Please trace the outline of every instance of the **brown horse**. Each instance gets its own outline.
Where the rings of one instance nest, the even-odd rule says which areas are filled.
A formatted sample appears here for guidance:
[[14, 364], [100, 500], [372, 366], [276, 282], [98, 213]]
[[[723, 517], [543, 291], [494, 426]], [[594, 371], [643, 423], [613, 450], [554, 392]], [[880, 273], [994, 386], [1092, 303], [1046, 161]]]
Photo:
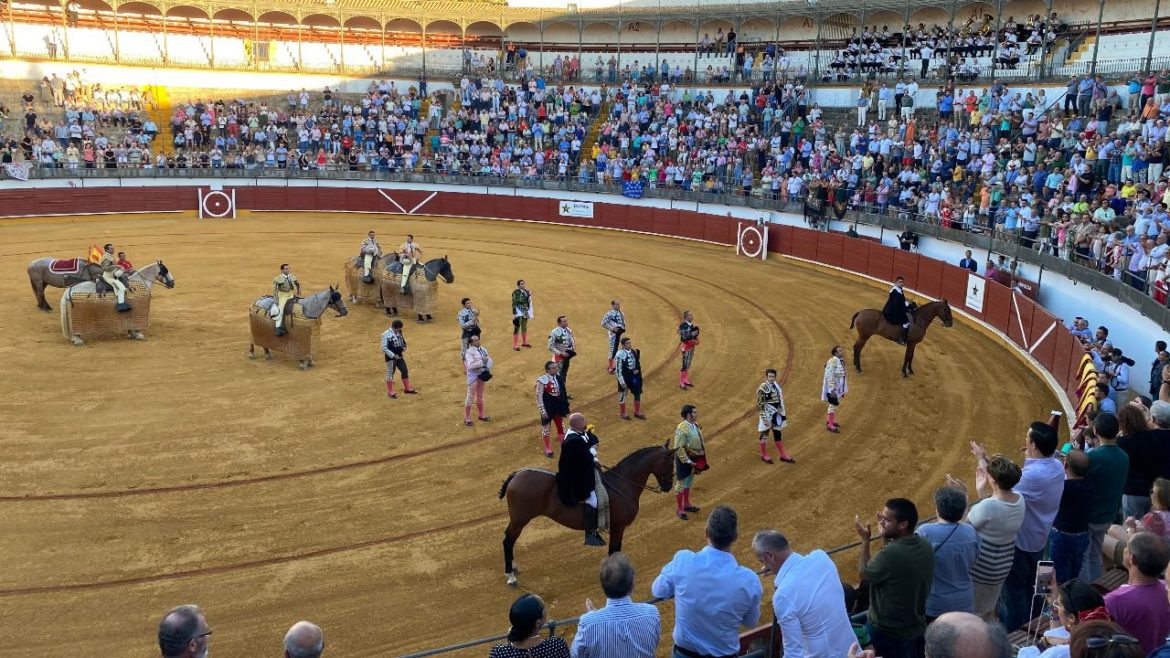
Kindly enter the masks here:
[[[902, 366], [902, 373], [905, 378], [913, 374], [912, 365], [916, 345], [925, 338], [927, 330], [935, 318], [941, 318], [944, 326], [950, 327], [954, 324], [948, 300], [944, 300], [926, 303], [914, 311], [911, 326], [907, 336], [904, 360]], [[887, 322], [884, 318], [881, 311], [876, 309], [863, 309], [853, 315], [850, 326], [851, 331], [856, 325], [858, 337], [853, 346], [854, 362], [857, 372], [861, 372], [861, 352], [866, 343], [872, 336], [878, 335], [895, 342], [901, 337], [901, 327]]]
[[[523, 469], [508, 475], [498, 494], [502, 500], [506, 495], [510, 520], [503, 541], [505, 568], [508, 585], [517, 586], [516, 572], [513, 562], [515, 544], [526, 525], [538, 516], [545, 516], [566, 527], [577, 530], [584, 530], [582, 506], [565, 506], [557, 492], [555, 474], [541, 469]], [[649, 446], [634, 451], [602, 475], [610, 499], [610, 554], [620, 551], [624, 531], [633, 521], [639, 510], [639, 499], [643, 490], [655, 490], [645, 484], [650, 475], [654, 476], [661, 492], [669, 492], [673, 485], [673, 460], [671, 451], [664, 446]]]

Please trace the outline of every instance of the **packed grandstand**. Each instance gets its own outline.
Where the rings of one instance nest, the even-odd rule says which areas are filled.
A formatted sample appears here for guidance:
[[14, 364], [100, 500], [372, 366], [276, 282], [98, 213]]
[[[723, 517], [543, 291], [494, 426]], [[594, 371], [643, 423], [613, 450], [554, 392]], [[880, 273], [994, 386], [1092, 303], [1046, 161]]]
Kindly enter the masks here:
[[[681, 200], [800, 214], [812, 229], [857, 234], [862, 225], [893, 229], [902, 250], [917, 250], [919, 234], [987, 248], [959, 265], [1024, 294], [1021, 262], [1108, 291], [1127, 312], [1170, 321], [1170, 58], [1164, 54], [1170, 35], [1155, 3], [958, 3], [837, 2], [745, 3], [713, 2], [543, 3], [348, 1], [260, 3], [100, 2], [39, 3], [10, 0], [0, 7], [0, 160], [6, 185], [113, 178], [295, 178], [512, 187]], [[932, 509], [892, 497], [873, 529], [888, 545], [869, 559], [870, 530], [859, 522], [860, 574], [792, 553], [783, 535], [757, 534], [750, 549], [776, 581], [775, 624], [760, 620], [760, 591], [740, 602], [708, 580], [687, 593], [680, 555], [666, 566], [641, 564], [657, 598], [676, 598], [673, 636], [645, 620], [658, 613], [625, 611], [634, 571], [623, 557], [607, 559], [599, 576], [610, 615], [582, 618], [580, 634], [561, 640], [539, 597], [520, 597], [507, 617], [512, 630], [492, 656], [874, 656], [1028, 656], [1088, 658], [1170, 655], [1170, 607], [1164, 577], [1170, 554], [1170, 358], [1165, 342], [1120, 346], [1108, 334], [1128, 319], [1089, 307], [1067, 325], [1092, 372], [1072, 394], [1073, 416], [1064, 424], [1020, 422], [1022, 462], [974, 448], [972, 489], [956, 480], [937, 490]], [[163, 656], [206, 656], [215, 611], [184, 607], [168, 611], [158, 627]], [[734, 513], [709, 513], [702, 569], [744, 577], [708, 554], [728, 551], [736, 536]], [[328, 653], [319, 628], [301, 621], [285, 637], [286, 656], [308, 658]]]

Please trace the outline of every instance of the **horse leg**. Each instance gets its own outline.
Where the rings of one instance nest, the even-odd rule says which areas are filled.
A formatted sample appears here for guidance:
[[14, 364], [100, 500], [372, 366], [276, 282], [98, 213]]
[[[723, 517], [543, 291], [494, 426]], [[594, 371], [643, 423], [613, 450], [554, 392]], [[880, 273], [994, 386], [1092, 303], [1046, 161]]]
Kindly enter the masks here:
[[248, 357], [249, 358], [254, 360], [256, 358], [255, 351], [255, 347], [254, 343], [249, 345], [249, 350], [247, 355]]
[[916, 343], [908, 343], [907, 347], [906, 360], [906, 371], [911, 375], [915, 374], [912, 368], [913, 359], [916, 347]]
[[265, 359], [269, 361], [273, 360], [272, 359], [272, 355], [271, 352], [269, 348], [265, 347], [264, 350]]
[[30, 283], [37, 299], [37, 304], [39, 309], [46, 312], [52, 311], [52, 308], [47, 301], [45, 294], [45, 289], [47, 285], [44, 281], [35, 279], [30, 274]]
[[509, 524], [505, 531], [503, 542], [505, 574], [506, 574], [506, 581], [509, 586], [515, 587], [519, 584], [516, 577], [517, 571], [514, 564], [514, 547], [527, 522], [521, 523], [511, 519]]
[[625, 527], [623, 526], [615, 526], [610, 529], [609, 554], [611, 555], [621, 551], [622, 547], [622, 543]]
[[854, 364], [857, 372], [862, 373], [861, 360], [861, 352], [868, 339], [869, 338], [863, 338], [859, 336], [859, 337], [853, 346]]

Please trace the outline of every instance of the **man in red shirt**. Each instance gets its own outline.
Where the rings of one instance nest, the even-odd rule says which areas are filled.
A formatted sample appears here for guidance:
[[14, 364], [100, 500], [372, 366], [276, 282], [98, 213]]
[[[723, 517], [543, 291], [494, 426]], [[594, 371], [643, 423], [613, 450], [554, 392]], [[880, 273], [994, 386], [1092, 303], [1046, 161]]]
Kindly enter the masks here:
[[125, 252], [119, 251], [117, 255], [117, 259], [116, 263], [118, 267], [125, 271], [127, 276], [135, 272], [133, 265], [126, 257]]

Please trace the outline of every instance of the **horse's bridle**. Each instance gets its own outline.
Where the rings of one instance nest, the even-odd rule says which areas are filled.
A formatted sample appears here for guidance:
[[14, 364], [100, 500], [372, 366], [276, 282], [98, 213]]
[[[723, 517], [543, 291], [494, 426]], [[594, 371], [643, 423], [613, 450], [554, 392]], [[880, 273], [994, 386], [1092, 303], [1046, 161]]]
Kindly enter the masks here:
[[611, 473], [614, 477], [651, 492], [660, 493], [667, 493], [658, 487], [652, 487], [648, 485], [639, 483], [615, 471], [614, 469], [603, 464], [599, 464], [599, 466], [603, 472]]

